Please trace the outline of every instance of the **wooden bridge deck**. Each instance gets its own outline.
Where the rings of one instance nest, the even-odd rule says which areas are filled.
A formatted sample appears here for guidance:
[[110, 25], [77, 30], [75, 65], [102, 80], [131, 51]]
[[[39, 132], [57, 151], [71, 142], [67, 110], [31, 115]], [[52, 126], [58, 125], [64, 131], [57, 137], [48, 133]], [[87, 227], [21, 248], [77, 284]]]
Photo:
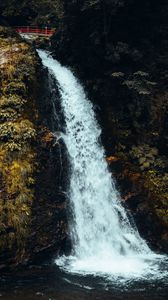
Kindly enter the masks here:
[[49, 37], [51, 37], [55, 32], [56, 31], [55, 28], [44, 27], [44, 28], [35, 27], [25, 26], [17, 26], [19, 27], [15, 27], [15, 29], [18, 33], [22, 34], [38, 36]]

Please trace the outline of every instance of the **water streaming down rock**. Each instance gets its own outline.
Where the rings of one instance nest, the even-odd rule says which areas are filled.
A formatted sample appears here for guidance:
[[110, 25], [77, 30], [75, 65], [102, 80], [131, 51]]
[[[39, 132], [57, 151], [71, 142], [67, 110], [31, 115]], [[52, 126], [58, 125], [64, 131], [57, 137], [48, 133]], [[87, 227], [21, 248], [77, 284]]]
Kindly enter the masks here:
[[71, 161], [70, 187], [69, 195], [73, 211], [73, 220], [70, 226], [70, 230], [74, 244], [73, 252], [71, 256], [58, 258], [56, 262], [64, 268], [70, 271], [80, 273], [107, 273], [118, 274], [128, 276], [140, 276], [147, 273], [155, 273], [158, 265], [153, 263], [154, 258], [158, 257], [150, 250], [145, 242], [139, 235], [138, 231], [132, 227], [128, 218], [125, 210], [121, 204], [119, 195], [107, 167], [104, 151], [99, 139], [101, 131], [97, 123], [92, 104], [87, 98], [83, 88], [70, 70], [62, 66], [44, 51], [38, 51], [43, 63], [55, 77], [58, 83], [62, 107], [65, 119], [65, 133], [63, 136]]

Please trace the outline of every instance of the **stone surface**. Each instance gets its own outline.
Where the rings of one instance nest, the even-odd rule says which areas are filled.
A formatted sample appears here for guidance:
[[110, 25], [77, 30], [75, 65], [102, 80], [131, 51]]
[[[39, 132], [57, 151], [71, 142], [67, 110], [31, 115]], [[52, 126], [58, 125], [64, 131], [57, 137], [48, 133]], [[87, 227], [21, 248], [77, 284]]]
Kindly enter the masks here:
[[0, 267], [5, 267], [14, 266], [28, 262], [42, 257], [49, 258], [49, 254], [56, 255], [64, 246], [67, 234], [66, 212], [65, 196], [62, 192], [64, 181], [63, 165], [62, 158], [64, 150], [64, 146], [57, 142], [55, 137], [51, 130], [52, 106], [49, 86], [51, 80], [42, 66], [35, 50], [15, 33], [8, 29], [0, 27], [0, 101], [0, 234], [1, 238], [0, 247]]

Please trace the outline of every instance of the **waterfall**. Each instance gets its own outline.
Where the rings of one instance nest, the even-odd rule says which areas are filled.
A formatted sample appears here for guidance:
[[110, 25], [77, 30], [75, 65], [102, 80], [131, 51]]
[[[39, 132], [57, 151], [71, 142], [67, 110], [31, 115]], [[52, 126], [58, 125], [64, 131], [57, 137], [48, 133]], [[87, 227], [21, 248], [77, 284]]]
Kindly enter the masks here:
[[154, 261], [159, 258], [149, 248], [146, 243], [140, 236], [136, 228], [131, 225], [125, 209], [122, 205], [120, 200], [120, 196], [116, 189], [115, 185], [108, 168], [103, 147], [100, 142], [100, 138], [101, 130], [97, 122], [92, 103], [88, 100], [83, 88], [70, 69], [63, 66], [44, 51], [38, 50], [44, 66], [46, 66], [56, 79], [59, 89], [61, 105], [65, 120], [64, 134], [62, 135], [68, 151], [71, 165], [70, 178], [70, 183], [69, 196], [73, 213], [73, 219], [69, 228], [73, 242], [73, 248], [72, 255], [68, 257], [60, 257], [56, 261], [61, 267], [75, 273], [94, 274], [112, 274], [137, 277], [142, 276], [147, 273], [153, 274], [157, 272], [157, 265]]

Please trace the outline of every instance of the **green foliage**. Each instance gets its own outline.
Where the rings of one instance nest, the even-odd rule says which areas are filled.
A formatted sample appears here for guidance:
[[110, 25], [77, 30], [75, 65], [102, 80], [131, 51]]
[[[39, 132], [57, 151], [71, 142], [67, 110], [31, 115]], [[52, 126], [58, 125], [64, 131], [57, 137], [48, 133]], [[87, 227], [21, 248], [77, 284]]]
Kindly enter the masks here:
[[161, 193], [167, 194], [168, 192], [168, 173], [161, 174], [158, 172], [154, 170], [149, 170], [146, 174], [146, 180], [147, 178], [146, 184], [151, 192], [155, 193], [156, 194], [161, 195]]
[[148, 169], [152, 168], [163, 169], [167, 167], [168, 166], [166, 158], [163, 156], [161, 157], [160, 155], [158, 158], [158, 149], [154, 147], [152, 147], [147, 144], [142, 144], [138, 146], [132, 146], [131, 151], [130, 149], [129, 153], [132, 159], [134, 159], [136, 163], [138, 163], [139, 166], [142, 171]]
[[32, 24], [45, 25], [50, 24], [54, 27], [58, 22], [58, 20], [62, 18], [63, 12], [63, 5], [61, 0], [40, 0], [42, 1], [34, 0], [22, 0], [24, 1], [15, 0], [11, 1], [7, 0], [1, 0], [0, 7], [1, 13], [2, 11], [2, 16], [10, 20], [12, 16], [13, 17], [17, 17], [19, 22], [19, 18], [23, 19], [24, 16], [25, 20], [25, 23]]
[[150, 95], [151, 93], [151, 87], [156, 85], [156, 83], [147, 79], [149, 78], [149, 74], [145, 72], [140, 70], [141, 71], [138, 71], [129, 76], [127, 80], [123, 81], [123, 85], [127, 86], [128, 89], [132, 90], [136, 93], [140, 95]]
[[35, 128], [34, 130], [33, 125], [30, 121], [26, 120], [22, 120], [21, 122], [7, 122], [0, 125], [0, 143], [4, 142], [8, 143], [4, 146], [12, 148], [9, 146], [14, 143], [14, 144], [18, 144], [20, 147], [26, 143], [27, 142], [34, 140], [36, 133]]
[[[29, 234], [29, 225], [31, 221], [31, 208], [34, 197], [34, 188], [35, 180], [34, 175], [36, 166], [37, 166], [34, 145], [37, 130], [36, 125], [36, 111], [33, 99], [29, 96], [33, 92], [28, 89], [34, 86], [35, 74], [35, 66], [37, 65], [36, 56], [32, 52], [29, 46], [15, 37], [7, 38], [5, 30], [4, 36], [1, 40], [0, 49], [3, 58], [3, 62], [0, 66], [0, 76], [1, 80], [0, 93], [0, 168], [1, 184], [3, 187], [3, 193], [0, 194], [0, 232], [4, 232], [0, 242], [0, 249], [17, 247], [19, 256], [24, 249], [26, 241]], [[9, 232], [5, 231], [10, 228]], [[2, 31], [0, 31], [2, 37]]]
[[153, 201], [150, 203], [154, 210], [157, 216], [164, 225], [164, 226], [168, 226], [168, 173], [166, 173], [162, 174], [154, 170], [149, 170], [145, 175], [145, 187], [148, 191], [150, 193], [150, 197]]
[[14, 95], [9, 95], [8, 97], [6, 96], [2, 96], [0, 99], [0, 109], [11, 108], [12, 108], [20, 112], [23, 110], [23, 107], [26, 102], [26, 100], [25, 100], [21, 97], [18, 96], [20, 95], [12, 94]]
[[11, 108], [6, 108], [8, 109], [4, 109], [0, 110], [0, 123], [2, 122], [9, 121], [13, 121], [17, 119], [18, 117], [19, 116], [20, 116], [15, 110]]
[[7, 95], [10, 95], [16, 93], [18, 95], [22, 96], [22, 95], [24, 96], [26, 92], [26, 88], [24, 83], [23, 82], [19, 82], [16, 80], [12, 80], [14, 81], [10, 82], [4, 86], [3, 92]]
[[124, 77], [125, 74], [122, 72], [114, 72], [110, 75], [115, 78], [120, 78]]

